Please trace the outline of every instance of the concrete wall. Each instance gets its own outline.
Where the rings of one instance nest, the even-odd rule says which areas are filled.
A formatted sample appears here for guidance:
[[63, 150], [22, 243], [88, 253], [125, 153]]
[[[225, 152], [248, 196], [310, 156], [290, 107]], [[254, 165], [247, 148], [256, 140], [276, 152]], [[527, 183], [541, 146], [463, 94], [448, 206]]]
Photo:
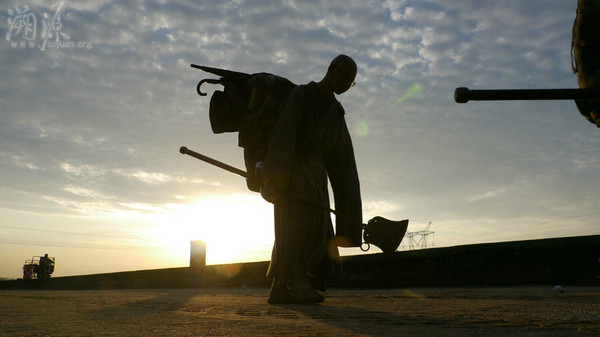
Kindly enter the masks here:
[[[389, 255], [375, 254], [343, 257], [344, 278], [329, 282], [329, 286], [340, 287], [373, 288], [387, 288], [419, 286], [495, 285], [499, 286], [532, 284], [591, 285], [600, 284], [600, 235], [592, 236], [482, 244], [398, 252]], [[0, 281], [0, 289], [105, 289], [128, 288], [183, 288], [206, 287], [266, 287], [270, 285], [265, 275], [269, 262], [256, 262], [198, 267], [161, 269], [53, 278], [47, 281], [35, 280]]]

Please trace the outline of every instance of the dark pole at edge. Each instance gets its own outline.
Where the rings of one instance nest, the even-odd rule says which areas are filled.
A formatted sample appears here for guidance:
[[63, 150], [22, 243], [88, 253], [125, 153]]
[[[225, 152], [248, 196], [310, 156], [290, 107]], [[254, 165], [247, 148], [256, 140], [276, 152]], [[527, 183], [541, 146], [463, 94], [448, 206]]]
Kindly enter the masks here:
[[474, 90], [463, 87], [455, 88], [454, 97], [455, 103], [466, 103], [471, 100], [476, 101], [501, 100], [577, 100], [581, 99], [590, 100], [596, 100], [600, 99], [600, 90], [596, 89], [508, 89]]

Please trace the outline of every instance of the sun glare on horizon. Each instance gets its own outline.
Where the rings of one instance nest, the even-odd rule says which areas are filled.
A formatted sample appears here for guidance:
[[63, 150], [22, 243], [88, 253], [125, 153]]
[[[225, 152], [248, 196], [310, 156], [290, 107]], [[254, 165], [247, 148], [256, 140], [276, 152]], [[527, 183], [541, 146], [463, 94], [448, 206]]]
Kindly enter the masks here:
[[152, 232], [158, 244], [163, 247], [174, 260], [185, 263], [189, 261], [191, 241], [200, 240], [206, 242], [206, 264], [215, 264], [266, 260], [270, 259], [270, 252], [274, 239], [272, 206], [257, 196], [246, 194], [230, 194], [211, 197], [197, 200], [185, 205], [171, 205], [173, 212], [154, 216], [155, 225]]

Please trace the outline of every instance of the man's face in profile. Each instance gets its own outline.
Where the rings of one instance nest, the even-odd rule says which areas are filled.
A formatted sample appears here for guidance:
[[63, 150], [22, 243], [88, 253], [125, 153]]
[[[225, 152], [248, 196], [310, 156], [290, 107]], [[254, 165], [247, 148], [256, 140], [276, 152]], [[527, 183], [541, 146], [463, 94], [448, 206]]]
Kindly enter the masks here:
[[345, 92], [355, 85], [354, 81], [356, 74], [356, 70], [350, 67], [339, 66], [337, 65], [333, 65], [334, 72], [334, 90], [335, 94], [339, 95]]

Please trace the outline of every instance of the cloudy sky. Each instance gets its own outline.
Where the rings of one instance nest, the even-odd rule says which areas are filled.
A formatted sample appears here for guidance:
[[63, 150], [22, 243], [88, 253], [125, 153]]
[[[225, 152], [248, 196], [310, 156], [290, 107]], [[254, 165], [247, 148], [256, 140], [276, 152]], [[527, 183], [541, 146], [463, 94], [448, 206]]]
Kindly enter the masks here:
[[140, 269], [188, 266], [190, 239], [207, 240], [209, 263], [267, 260], [273, 240], [272, 207], [245, 187], [244, 180], [177, 152], [181, 145], [242, 168], [242, 150], [237, 147], [237, 134], [212, 134], [208, 120], [209, 99], [195, 94], [196, 83], [208, 75], [190, 67], [192, 63], [249, 72], [272, 72], [299, 84], [321, 79], [331, 59], [342, 52], [358, 61], [357, 85], [339, 98], [345, 108], [353, 139], [361, 181], [365, 221], [377, 215], [396, 220], [410, 219], [409, 231], [423, 230], [430, 221], [435, 235], [428, 244], [436, 247], [488, 242], [599, 234], [600, 164], [600, 131], [580, 115], [572, 101], [488, 102], [454, 103], [454, 88], [573, 88], [578, 85], [570, 65], [571, 30], [576, 10], [576, 0], [336, 1], [54, 1], [3, 1], [0, 6], [0, 257], [0, 277], [20, 277], [24, 260], [47, 252], [58, 260], [55, 276]]

